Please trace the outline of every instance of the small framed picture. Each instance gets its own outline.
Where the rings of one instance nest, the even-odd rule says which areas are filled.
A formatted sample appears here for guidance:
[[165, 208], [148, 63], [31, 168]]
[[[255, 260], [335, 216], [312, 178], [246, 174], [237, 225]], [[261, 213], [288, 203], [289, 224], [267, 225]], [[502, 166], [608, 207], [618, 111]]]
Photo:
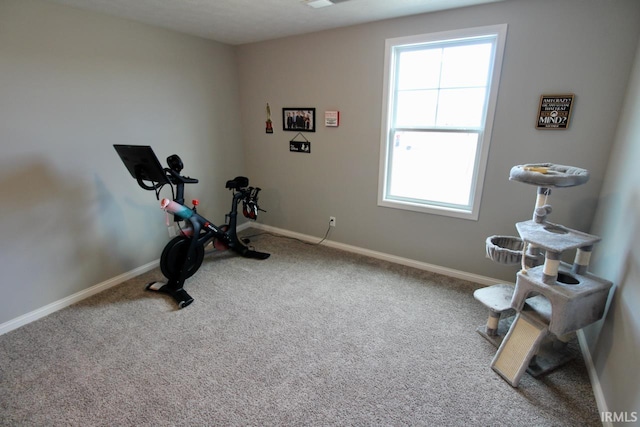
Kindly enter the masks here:
[[325, 111], [325, 126], [328, 127], [339, 127], [340, 115], [339, 111]]
[[569, 125], [575, 94], [553, 94], [551, 95], [541, 95], [538, 112], [536, 125], [536, 129], [566, 130]]
[[315, 108], [283, 108], [283, 130], [286, 131], [309, 132], [315, 132], [316, 126]]

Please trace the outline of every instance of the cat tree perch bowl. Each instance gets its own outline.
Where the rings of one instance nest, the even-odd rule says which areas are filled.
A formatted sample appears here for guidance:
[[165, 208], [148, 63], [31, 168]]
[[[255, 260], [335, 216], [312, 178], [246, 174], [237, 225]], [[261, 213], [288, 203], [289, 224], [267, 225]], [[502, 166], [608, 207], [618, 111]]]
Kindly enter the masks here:
[[[524, 242], [521, 238], [514, 236], [509, 236], [496, 235], [486, 238], [486, 254], [488, 258], [497, 263], [508, 265], [517, 265], [521, 264], [522, 260], [524, 246]], [[529, 264], [535, 262], [536, 258], [531, 256], [525, 255], [525, 261]]]

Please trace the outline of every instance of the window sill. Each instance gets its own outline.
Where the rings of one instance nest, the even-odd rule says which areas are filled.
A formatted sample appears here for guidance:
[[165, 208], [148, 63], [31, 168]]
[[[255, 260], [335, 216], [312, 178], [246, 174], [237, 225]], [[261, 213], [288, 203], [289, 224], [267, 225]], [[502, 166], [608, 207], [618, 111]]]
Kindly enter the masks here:
[[378, 200], [378, 206], [411, 211], [429, 214], [452, 217], [461, 219], [477, 221], [478, 219], [479, 213], [474, 211], [449, 207], [397, 201], [395, 200]]

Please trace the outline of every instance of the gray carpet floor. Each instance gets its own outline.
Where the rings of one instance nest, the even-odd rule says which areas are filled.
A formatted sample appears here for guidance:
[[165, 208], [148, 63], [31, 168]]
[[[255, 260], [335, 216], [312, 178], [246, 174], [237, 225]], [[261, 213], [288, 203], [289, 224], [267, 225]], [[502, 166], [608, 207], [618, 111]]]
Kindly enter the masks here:
[[251, 239], [256, 248], [273, 254], [265, 261], [245, 259], [224, 251], [207, 256], [198, 273], [185, 286], [196, 302], [180, 311], [169, 297], [143, 290], [146, 283], [163, 277], [156, 269], [0, 337], [0, 426], [306, 426], [310, 425], [397, 426], [407, 425], [478, 426], [601, 426], [586, 368], [581, 357], [538, 380], [526, 374], [516, 390], [489, 368], [495, 349], [474, 330], [486, 321], [486, 311], [471, 295], [478, 285], [325, 247], [311, 246], [281, 237], [261, 235]]

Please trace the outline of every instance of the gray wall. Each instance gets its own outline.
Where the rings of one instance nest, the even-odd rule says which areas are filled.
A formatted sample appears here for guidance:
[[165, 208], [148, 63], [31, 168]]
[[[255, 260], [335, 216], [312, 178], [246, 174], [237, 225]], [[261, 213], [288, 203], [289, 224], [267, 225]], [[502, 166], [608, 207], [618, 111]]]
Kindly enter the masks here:
[[[591, 170], [591, 181], [584, 186], [553, 191], [551, 202], [555, 209], [549, 220], [588, 232], [594, 214], [638, 36], [639, 1], [524, 0], [512, 1], [379, 22], [342, 29], [240, 46], [239, 57], [245, 155], [248, 173], [264, 188], [264, 206], [269, 212], [261, 217], [266, 224], [314, 236], [324, 236], [330, 214], [337, 217], [337, 226], [329, 238], [335, 241], [468, 272], [513, 281], [516, 269], [491, 263], [484, 255], [484, 239], [491, 234], [518, 235], [513, 223], [531, 218], [536, 188], [507, 180], [512, 165], [544, 161], [579, 166]], [[488, 165], [479, 220], [473, 221], [377, 207], [384, 42], [386, 38], [503, 23], [509, 25]], [[282, 131], [281, 107], [316, 107], [319, 120], [327, 109], [341, 110], [340, 128], [326, 128], [319, 121], [317, 132], [304, 135], [312, 142], [311, 154], [289, 153], [288, 142], [296, 134]], [[577, 98], [569, 131], [538, 131], [534, 127], [540, 94], [574, 92]], [[271, 135], [264, 134], [265, 104], [269, 101], [274, 114], [275, 132]]]
[[588, 340], [597, 374], [610, 411], [619, 413], [636, 411], [636, 415], [640, 418], [640, 372], [638, 365], [640, 358], [640, 311], [637, 306], [640, 299], [640, 183], [640, 86], [640, 43], [635, 56], [635, 63], [611, 157], [594, 226], [593, 232], [604, 237], [592, 259], [592, 271], [615, 282], [615, 288], [605, 320], [585, 330]]
[[0, 324], [157, 259], [167, 239], [165, 218], [153, 193], [141, 190], [122, 165], [111, 144], [151, 144], [162, 161], [176, 151], [184, 158], [187, 173], [203, 181], [186, 195], [202, 199], [201, 212], [221, 220], [230, 202], [224, 181], [245, 171], [240, 132], [238, 85], [233, 47], [67, 7], [31, 0], [1, 0], [0, 5], [0, 139], [2, 146], [0, 161], [0, 187], [3, 201], [0, 216]]

